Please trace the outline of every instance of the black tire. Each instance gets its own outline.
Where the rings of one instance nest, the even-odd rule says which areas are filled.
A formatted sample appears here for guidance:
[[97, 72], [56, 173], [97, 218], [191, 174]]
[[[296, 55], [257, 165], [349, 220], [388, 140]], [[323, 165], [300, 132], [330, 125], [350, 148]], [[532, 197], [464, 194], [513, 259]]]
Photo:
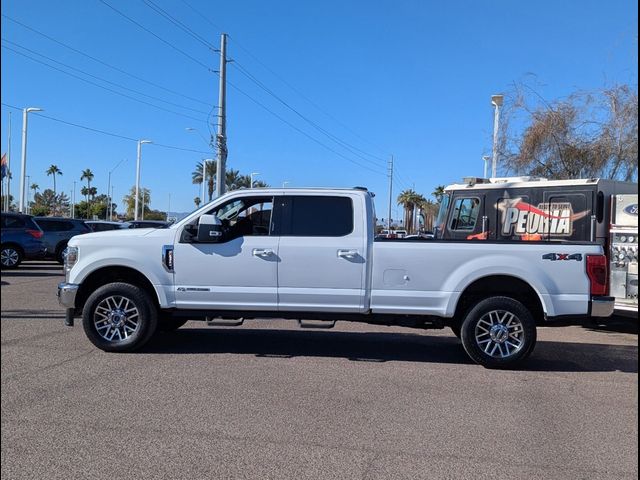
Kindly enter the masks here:
[[188, 319], [176, 318], [172, 318], [169, 316], [165, 316], [161, 315], [158, 320], [158, 332], [168, 333], [172, 332], [178, 329], [187, 323]]
[[64, 244], [60, 245], [56, 248], [55, 258], [58, 263], [62, 265], [64, 264], [64, 251], [67, 247], [67, 243], [65, 242]]
[[487, 298], [481, 301], [465, 315], [461, 330], [461, 339], [465, 350], [472, 360], [481, 365], [488, 368], [511, 368], [525, 360], [532, 352], [536, 343], [536, 323], [531, 313], [521, 302], [509, 297], [497, 296]]
[[20, 248], [16, 246], [11, 244], [1, 245], [0, 258], [0, 265], [2, 269], [13, 269], [17, 268], [22, 262], [24, 257], [22, 252]]
[[91, 342], [102, 350], [112, 352], [129, 352], [140, 348], [151, 338], [157, 329], [158, 321], [157, 309], [150, 295], [139, 287], [125, 283], [116, 282], [104, 285], [96, 290], [86, 301], [83, 311], [83, 326], [85, 333]]

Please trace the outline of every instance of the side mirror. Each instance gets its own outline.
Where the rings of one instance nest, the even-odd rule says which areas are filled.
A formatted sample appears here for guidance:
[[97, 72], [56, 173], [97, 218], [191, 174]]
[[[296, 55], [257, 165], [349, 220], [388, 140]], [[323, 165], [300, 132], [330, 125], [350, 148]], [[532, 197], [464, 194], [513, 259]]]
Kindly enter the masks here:
[[205, 214], [200, 217], [198, 223], [197, 238], [198, 242], [207, 243], [212, 243], [219, 242], [222, 238], [222, 225], [219, 219], [214, 215]]

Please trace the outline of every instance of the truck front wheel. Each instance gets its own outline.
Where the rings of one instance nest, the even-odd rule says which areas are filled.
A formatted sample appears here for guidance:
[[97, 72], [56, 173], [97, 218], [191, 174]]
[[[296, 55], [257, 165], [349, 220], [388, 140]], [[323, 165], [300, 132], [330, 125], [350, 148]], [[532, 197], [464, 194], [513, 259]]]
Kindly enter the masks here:
[[462, 324], [461, 333], [461, 339], [465, 350], [470, 357], [477, 363], [488, 368], [506, 368], [513, 367], [527, 358], [533, 350], [536, 342], [536, 326], [532, 314], [521, 302], [509, 297], [498, 296], [484, 299], [468, 312]]
[[118, 282], [105, 285], [99, 288], [87, 299], [83, 311], [83, 325], [85, 333], [91, 342], [99, 348], [105, 351], [122, 352], [132, 351], [139, 348], [149, 340], [157, 328], [157, 309], [147, 292], [136, 286], [125, 283]]

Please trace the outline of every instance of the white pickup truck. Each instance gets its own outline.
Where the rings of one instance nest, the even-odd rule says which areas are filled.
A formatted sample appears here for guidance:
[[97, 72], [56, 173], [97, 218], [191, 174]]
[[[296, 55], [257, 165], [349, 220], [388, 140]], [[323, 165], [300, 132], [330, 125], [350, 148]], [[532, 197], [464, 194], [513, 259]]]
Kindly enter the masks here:
[[474, 361], [487, 367], [509, 367], [525, 359], [534, 349], [537, 323], [567, 316], [609, 316], [613, 313], [614, 298], [607, 296], [607, 263], [600, 245], [588, 243], [548, 242], [489, 242], [374, 239], [375, 216], [373, 195], [364, 189], [251, 189], [230, 192], [166, 229], [139, 229], [92, 233], [71, 238], [66, 255], [66, 281], [58, 286], [59, 303], [67, 308], [66, 324], [72, 325], [74, 317], [81, 315], [86, 336], [99, 348], [108, 351], [129, 351], [139, 348], [158, 330], [176, 330], [188, 320], [204, 320], [213, 325], [238, 325], [246, 318], [276, 318], [297, 319], [303, 327], [332, 327], [337, 319], [421, 328], [451, 328], [461, 339], [465, 350]]

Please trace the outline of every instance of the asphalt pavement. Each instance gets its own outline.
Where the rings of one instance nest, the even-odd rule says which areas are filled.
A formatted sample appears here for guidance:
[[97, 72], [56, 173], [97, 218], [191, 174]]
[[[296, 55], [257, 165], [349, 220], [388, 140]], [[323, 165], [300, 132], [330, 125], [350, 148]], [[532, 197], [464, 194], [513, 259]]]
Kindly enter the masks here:
[[617, 318], [600, 325], [541, 327], [535, 353], [519, 371], [487, 370], [470, 362], [458, 340], [447, 330], [425, 331], [339, 322], [332, 331], [299, 330], [292, 320], [250, 321], [238, 328], [210, 327], [192, 321], [173, 334], [158, 335], [143, 351], [133, 354], [105, 353], [95, 348], [85, 337], [79, 321], [74, 328], [63, 326], [63, 311], [57, 304], [54, 287], [62, 278], [61, 268], [53, 262], [27, 262], [18, 270], [1, 272], [1, 402], [2, 406], [1, 463], [2, 479], [342, 479], [638, 479], [638, 320]]

